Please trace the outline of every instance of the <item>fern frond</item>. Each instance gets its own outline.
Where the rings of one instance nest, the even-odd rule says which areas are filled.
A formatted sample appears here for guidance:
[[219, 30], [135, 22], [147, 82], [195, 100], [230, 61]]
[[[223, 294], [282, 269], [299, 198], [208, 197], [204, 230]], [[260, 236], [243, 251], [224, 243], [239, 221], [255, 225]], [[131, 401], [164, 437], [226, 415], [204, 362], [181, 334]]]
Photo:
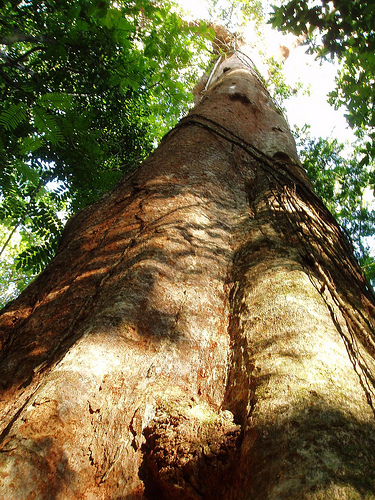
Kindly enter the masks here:
[[37, 185], [39, 181], [39, 173], [34, 169], [27, 164], [27, 163], [20, 161], [16, 160], [14, 164], [19, 174], [23, 176], [26, 180], [31, 182], [35, 185]]
[[33, 245], [28, 248], [24, 251], [19, 254], [16, 258], [16, 269], [18, 270], [22, 268], [25, 272], [27, 270], [35, 273], [39, 273], [54, 256], [54, 250], [51, 245], [45, 244], [40, 245]]
[[23, 103], [17, 103], [19, 104], [12, 105], [7, 109], [3, 111], [0, 115], [0, 123], [6, 130], [10, 131], [16, 129], [18, 125], [26, 119], [27, 115], [27, 106]]
[[30, 135], [20, 139], [19, 144], [19, 154], [23, 156], [33, 152], [37, 150], [43, 143], [43, 141], [38, 137], [34, 135]]
[[63, 135], [55, 117], [45, 109], [39, 106], [35, 106], [32, 111], [35, 126], [39, 132], [43, 134], [46, 140], [50, 141], [52, 145], [56, 145], [64, 139]]
[[40, 96], [37, 101], [37, 104], [45, 109], [52, 109], [56, 111], [67, 111], [70, 109], [72, 102], [72, 96], [68, 94], [59, 93], [55, 92], [50, 92], [52, 93], [47, 93]]

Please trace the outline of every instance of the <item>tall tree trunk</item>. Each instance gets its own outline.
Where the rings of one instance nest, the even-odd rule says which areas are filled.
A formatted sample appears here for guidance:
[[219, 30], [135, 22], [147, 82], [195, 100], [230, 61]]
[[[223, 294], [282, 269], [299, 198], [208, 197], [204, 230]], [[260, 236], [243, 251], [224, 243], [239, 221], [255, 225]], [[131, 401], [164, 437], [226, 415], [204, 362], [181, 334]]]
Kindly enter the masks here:
[[31, 286], [4, 310], [0, 319], [1, 341], [1, 471], [0, 499], [139, 499], [339, 499], [372, 498], [375, 493], [375, 462], [373, 297], [336, 223], [314, 194], [298, 159], [287, 124], [243, 55], [238, 53], [219, 66], [199, 104], [164, 139], [154, 154], [135, 172], [98, 203], [82, 211], [68, 223], [56, 258]]

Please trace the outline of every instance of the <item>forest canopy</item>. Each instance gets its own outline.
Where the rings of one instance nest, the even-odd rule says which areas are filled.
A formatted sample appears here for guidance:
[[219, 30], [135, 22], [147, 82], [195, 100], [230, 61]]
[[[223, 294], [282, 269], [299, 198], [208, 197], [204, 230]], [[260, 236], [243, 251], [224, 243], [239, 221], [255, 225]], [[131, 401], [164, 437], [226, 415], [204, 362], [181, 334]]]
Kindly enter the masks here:
[[[4, 1], [0, 2], [0, 88], [3, 98], [0, 104], [0, 305], [18, 294], [37, 273], [41, 271], [53, 256], [67, 218], [107, 193], [121, 177], [135, 168], [147, 157], [164, 134], [188, 109], [192, 101], [191, 88], [215, 58], [209, 43], [215, 35], [207, 22], [186, 23], [176, 7], [168, 2], [152, 2], [144, 0], [110, 2], [105, 0], [43, 0]], [[209, 12], [228, 28], [236, 29], [250, 19], [265, 23], [269, 19], [276, 28], [307, 35], [306, 44], [320, 57], [338, 59], [341, 67], [336, 90], [330, 98], [334, 106], [346, 105], [350, 125], [355, 128], [359, 143], [352, 149], [351, 158], [343, 156], [343, 146], [339, 141], [310, 137], [306, 128], [297, 132], [301, 157], [318, 192], [352, 240], [357, 257], [371, 280], [375, 275], [374, 264], [368, 248], [368, 237], [373, 234], [375, 216], [362, 200], [365, 187], [374, 185], [373, 161], [375, 153], [373, 137], [375, 95], [373, 90], [374, 58], [374, 16], [370, 3], [354, 1], [350, 10], [346, 2], [325, 2], [310, 8], [307, 3], [296, 0], [284, 2], [268, 18], [259, 1], [226, 2], [211, 0]], [[287, 98], [291, 91], [284, 86], [278, 67], [279, 94]]]
[[[147, 157], [165, 132], [186, 110], [191, 97], [190, 90], [201, 72], [200, 61], [193, 55], [199, 53], [202, 40], [194, 35], [195, 28], [187, 26], [167, 2], [154, 3], [144, 0], [118, 2], [112, 6], [109, 2], [97, 0], [0, 1], [0, 90], [2, 97], [0, 105], [0, 220], [1, 286], [7, 288], [11, 282], [10, 296], [16, 295], [35, 274], [39, 272], [54, 255], [66, 218], [101, 197], [126, 173]], [[203, 24], [199, 29], [205, 35], [205, 28]]]

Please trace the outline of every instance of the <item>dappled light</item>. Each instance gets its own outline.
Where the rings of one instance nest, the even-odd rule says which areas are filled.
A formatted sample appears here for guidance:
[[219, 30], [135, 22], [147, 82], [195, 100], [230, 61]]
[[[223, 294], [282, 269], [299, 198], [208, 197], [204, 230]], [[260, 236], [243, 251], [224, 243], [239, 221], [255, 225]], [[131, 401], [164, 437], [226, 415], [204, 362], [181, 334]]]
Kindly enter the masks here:
[[[5, 472], [0, 491], [16, 495], [31, 494], [29, 477], [33, 477], [35, 495], [71, 499], [85, 496], [95, 498], [237, 499], [306, 498], [348, 498], [375, 494], [374, 458], [375, 430], [373, 395], [373, 295], [337, 224], [313, 192], [311, 184], [301, 166], [287, 124], [250, 65], [235, 54], [217, 66], [211, 87], [194, 110], [167, 134], [155, 152], [101, 200], [80, 212], [68, 222], [55, 258], [20, 298], [7, 306], [0, 317], [1, 343], [2, 452], [0, 462]], [[18, 478], [24, 461], [28, 479]], [[54, 477], [50, 490], [45, 480]]]

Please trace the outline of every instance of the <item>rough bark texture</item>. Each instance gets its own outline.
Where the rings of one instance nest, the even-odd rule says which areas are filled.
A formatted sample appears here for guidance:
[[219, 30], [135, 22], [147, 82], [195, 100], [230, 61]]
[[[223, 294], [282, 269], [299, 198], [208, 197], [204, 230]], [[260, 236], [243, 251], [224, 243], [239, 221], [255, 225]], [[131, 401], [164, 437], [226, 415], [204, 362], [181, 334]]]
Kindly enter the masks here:
[[348, 499], [371, 498], [375, 495], [374, 338], [372, 331], [373, 298], [336, 225], [314, 194], [296, 155], [294, 143], [286, 123], [244, 57], [239, 53], [219, 66], [199, 104], [165, 139], [153, 155], [135, 172], [99, 203], [81, 212], [68, 223], [59, 252], [49, 267], [1, 316], [1, 469], [0, 498], [11, 499], [260, 499]]

